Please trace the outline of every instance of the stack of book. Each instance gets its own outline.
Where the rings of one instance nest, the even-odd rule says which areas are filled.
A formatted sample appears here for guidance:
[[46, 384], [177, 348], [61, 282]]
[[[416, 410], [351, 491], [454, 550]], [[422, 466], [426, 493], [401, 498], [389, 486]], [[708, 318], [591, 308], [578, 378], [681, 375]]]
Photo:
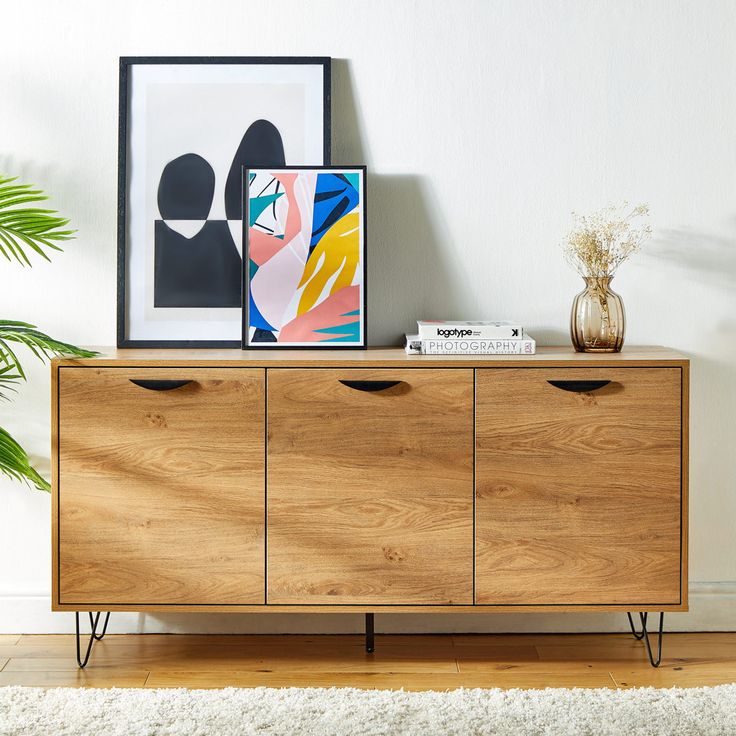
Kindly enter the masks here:
[[509, 322], [429, 321], [418, 321], [418, 333], [414, 335], [406, 335], [406, 352], [410, 354], [447, 355], [535, 354], [536, 350], [536, 341], [525, 333], [521, 325]]

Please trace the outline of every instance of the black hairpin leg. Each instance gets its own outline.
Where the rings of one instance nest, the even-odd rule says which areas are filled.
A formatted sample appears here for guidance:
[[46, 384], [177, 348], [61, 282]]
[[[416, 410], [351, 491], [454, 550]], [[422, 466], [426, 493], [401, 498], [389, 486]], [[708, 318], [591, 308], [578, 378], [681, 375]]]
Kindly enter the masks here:
[[664, 612], [660, 612], [658, 633], [657, 650], [657, 655], [656, 660], [653, 656], [651, 645], [649, 632], [647, 628], [647, 623], [648, 613], [639, 613], [641, 624], [641, 632], [637, 632], [632, 618], [631, 613], [627, 612], [627, 615], [633, 636], [638, 640], [644, 640], [647, 653], [650, 663], [653, 667], [657, 667], [661, 664], [662, 652], [663, 626], [664, 616]]
[[374, 613], [365, 613], [365, 646], [366, 652], [370, 653], [374, 652]]
[[105, 635], [111, 612], [107, 612], [101, 633], [98, 633], [98, 628], [101, 612], [97, 612], [94, 616], [91, 611], [89, 614], [91, 633], [87, 646], [85, 655], [83, 660], [81, 654], [79, 612], [75, 612], [76, 648], [76, 655], [79, 668], [84, 668], [88, 663], [93, 645], [95, 641], [100, 641]]

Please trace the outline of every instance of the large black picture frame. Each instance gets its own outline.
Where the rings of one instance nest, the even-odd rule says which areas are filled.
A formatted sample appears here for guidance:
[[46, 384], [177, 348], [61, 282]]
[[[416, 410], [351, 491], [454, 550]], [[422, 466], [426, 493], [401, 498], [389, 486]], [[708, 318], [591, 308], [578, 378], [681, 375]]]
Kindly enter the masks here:
[[[344, 171], [348, 170], [361, 171], [362, 183], [360, 219], [363, 237], [362, 262], [362, 297], [360, 304], [362, 321], [361, 336], [361, 345], [351, 345], [315, 342], [307, 345], [279, 344], [274, 342], [256, 343], [250, 342], [248, 337], [249, 327], [249, 231], [247, 206], [243, 210], [243, 249], [242, 296], [243, 300], [242, 321], [242, 350], [366, 350], [368, 346], [368, 324], [367, 271], [368, 249], [367, 205], [367, 167], [363, 164], [350, 165], [297, 166], [268, 167], [268, 171]], [[243, 198], [247, 197], [248, 167], [243, 167]]]
[[129, 164], [129, 136], [132, 125], [129, 119], [130, 86], [131, 68], [136, 65], [223, 65], [227, 64], [268, 65], [318, 65], [322, 67], [323, 98], [323, 166], [331, 163], [331, 57], [182, 57], [142, 56], [138, 57], [121, 57], [119, 63], [118, 174], [117, 261], [117, 347], [125, 348], [240, 348], [243, 340], [173, 339], [142, 340], [129, 338], [127, 332], [128, 315], [127, 276], [129, 203], [128, 198]]

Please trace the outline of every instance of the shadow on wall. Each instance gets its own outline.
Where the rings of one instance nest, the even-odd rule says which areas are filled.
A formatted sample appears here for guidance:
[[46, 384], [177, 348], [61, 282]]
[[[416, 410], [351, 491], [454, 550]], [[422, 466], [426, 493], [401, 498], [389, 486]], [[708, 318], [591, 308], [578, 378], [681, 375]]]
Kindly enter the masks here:
[[457, 251], [442, 221], [440, 211], [427, 180], [419, 176], [376, 174], [369, 178], [368, 195], [368, 247], [369, 339], [371, 345], [402, 345], [404, 333], [416, 331], [416, 320], [468, 316], [473, 310], [469, 304], [472, 291], [462, 273], [462, 267], [453, 256]]
[[[79, 204], [91, 198], [89, 187], [78, 171], [62, 168], [57, 164], [26, 157], [22, 158], [8, 154], [0, 154], [0, 175], [18, 178], [17, 184], [29, 184], [44, 190], [50, 199], [47, 206], [54, 209], [60, 209], [64, 215], [71, 218], [73, 226], [89, 235], [92, 226], [82, 217], [85, 211]], [[94, 232], [95, 236], [103, 237], [109, 240], [109, 232]], [[95, 199], [97, 210], [105, 204], [99, 199]]]
[[[571, 347], [570, 334], [569, 330], [565, 330], [558, 327], [542, 326], [532, 325], [529, 329], [529, 333], [536, 341], [539, 346], [562, 346]], [[570, 298], [572, 304], [572, 295]]]
[[10, 154], [0, 154], [0, 174], [7, 176], [12, 176], [19, 177], [21, 183], [32, 183], [37, 184], [40, 182], [53, 180], [57, 172], [57, 167], [48, 163], [41, 163], [25, 159], [21, 159]]
[[[662, 231], [645, 252], [645, 256], [667, 269], [683, 272], [690, 281], [698, 282], [714, 289], [720, 289], [731, 298], [736, 286], [736, 235], [723, 235], [682, 228]], [[714, 364], [731, 363], [736, 356], [734, 350], [736, 330], [736, 321], [731, 311], [724, 316], [714, 312], [702, 323], [698, 324], [693, 316], [692, 328], [707, 338], [717, 339], [719, 344], [710, 346], [717, 355]], [[730, 222], [736, 231], [736, 217]]]
[[736, 235], [725, 236], [702, 232], [691, 229], [682, 228], [678, 229], [663, 230], [647, 249], [646, 254], [649, 258], [655, 259], [667, 267], [677, 268], [687, 271], [689, 275], [707, 284], [723, 288], [736, 289]]
[[[724, 444], [733, 433], [733, 416], [736, 411], [736, 395], [732, 388], [736, 379], [736, 319], [730, 306], [736, 289], [736, 234], [715, 234], [688, 228], [662, 230], [644, 253], [646, 259], [687, 282], [703, 285], [715, 295], [713, 304], [693, 304], [688, 318], [681, 324], [694, 348], [691, 366], [690, 440], [691, 534], [690, 540], [691, 578], [696, 580], [707, 574], [711, 580], [732, 580], [734, 575], [733, 534], [728, 524], [713, 524], [714, 519], [733, 518], [736, 506], [732, 490], [736, 473], [736, 456], [723, 451]], [[736, 232], [736, 218], [730, 224]]]
[[403, 344], [403, 333], [416, 330], [415, 320], [423, 318], [459, 317], [472, 311], [466, 281], [462, 276], [462, 267], [453, 256], [457, 251], [442, 218], [441, 209], [427, 178], [409, 174], [377, 174], [372, 169], [372, 160], [363, 135], [363, 123], [355, 96], [350, 63], [344, 59], [332, 59], [333, 163], [346, 165], [364, 163], [368, 166], [367, 208], [368, 212], [367, 240], [369, 344], [374, 346]]
[[[363, 613], [279, 613], [269, 612], [264, 614], [212, 613], [173, 614], [113, 613], [110, 619], [109, 633], [226, 634], [363, 634], [365, 623]], [[398, 614], [384, 612], [376, 614], [376, 632], [391, 634], [506, 633], [628, 632], [628, 624], [624, 613], [519, 613], [501, 614], [497, 613], [443, 614], [432, 613]], [[675, 630], [693, 630], [686, 625], [687, 615], [676, 613], [671, 620], [678, 622]], [[73, 633], [71, 626], [65, 633]], [[360, 639], [354, 643], [360, 647]]]

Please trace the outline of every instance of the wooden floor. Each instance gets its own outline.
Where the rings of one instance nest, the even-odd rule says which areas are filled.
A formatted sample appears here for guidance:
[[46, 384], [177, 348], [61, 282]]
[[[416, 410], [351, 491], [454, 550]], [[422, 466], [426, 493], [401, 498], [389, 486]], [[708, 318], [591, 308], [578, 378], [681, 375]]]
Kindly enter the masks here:
[[0, 635], [0, 685], [123, 687], [177, 687], [204, 688], [269, 686], [274, 687], [347, 687], [419, 690], [470, 687], [534, 688], [555, 687], [691, 687], [736, 682], [736, 633], [720, 634], [666, 634], [662, 667], [655, 669], [649, 666], [642, 644], [629, 635], [609, 634], [562, 635], [465, 635], [459, 636], [377, 635], [375, 654], [366, 654], [360, 636], [296, 636], [109, 635], [95, 646], [87, 670], [77, 670], [73, 635]]

